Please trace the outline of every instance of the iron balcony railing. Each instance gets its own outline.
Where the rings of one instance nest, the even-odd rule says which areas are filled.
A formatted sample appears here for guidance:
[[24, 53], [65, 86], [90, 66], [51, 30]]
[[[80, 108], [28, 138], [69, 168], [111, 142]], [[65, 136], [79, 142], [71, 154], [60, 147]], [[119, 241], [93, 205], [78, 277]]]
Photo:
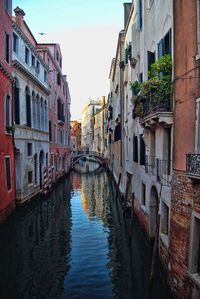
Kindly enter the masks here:
[[189, 174], [193, 175], [200, 176], [200, 154], [187, 153], [186, 156], [186, 173]]
[[172, 111], [172, 96], [166, 99], [161, 102], [158, 102], [152, 99], [150, 101], [150, 97], [148, 95], [146, 98], [142, 100], [143, 102], [143, 115], [140, 117], [141, 119], [146, 117], [151, 114], [155, 112], [168, 111]]
[[171, 173], [172, 165], [172, 161], [168, 160], [164, 160], [157, 158], [154, 156], [147, 155], [145, 158], [145, 172], [152, 175], [156, 176], [157, 181], [163, 184], [164, 185], [170, 185], [171, 179]]

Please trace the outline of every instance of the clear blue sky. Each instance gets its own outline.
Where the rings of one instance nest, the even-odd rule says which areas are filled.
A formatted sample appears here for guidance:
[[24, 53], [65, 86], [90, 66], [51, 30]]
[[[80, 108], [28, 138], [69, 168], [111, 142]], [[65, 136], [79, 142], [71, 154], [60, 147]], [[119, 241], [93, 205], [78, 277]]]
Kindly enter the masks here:
[[[96, 98], [104, 95], [107, 97], [109, 90], [109, 81], [108, 77], [112, 58], [115, 56], [119, 30], [123, 29], [123, 3], [127, 1], [117, 0], [61, 0], [57, 1], [49, 0], [13, 0], [13, 9], [18, 6], [25, 11], [25, 20], [31, 31], [38, 42], [52, 42], [60, 44], [63, 58], [63, 74], [67, 74], [71, 96], [71, 108], [72, 120], [78, 119], [81, 115], [80, 113], [83, 106], [89, 97]], [[40, 36], [39, 33], [43, 31], [46, 35]]]

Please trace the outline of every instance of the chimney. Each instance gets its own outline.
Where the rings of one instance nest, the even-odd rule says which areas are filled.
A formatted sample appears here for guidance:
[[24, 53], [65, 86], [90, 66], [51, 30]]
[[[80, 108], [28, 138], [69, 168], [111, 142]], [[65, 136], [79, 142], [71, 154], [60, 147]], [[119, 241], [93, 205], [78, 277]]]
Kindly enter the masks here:
[[17, 26], [21, 28], [23, 23], [23, 19], [25, 15], [24, 11], [18, 7], [17, 8], [16, 7], [14, 11], [15, 13], [15, 18], [16, 24], [19, 25]]
[[102, 105], [104, 108], [105, 104], [105, 96], [102, 96]]
[[125, 29], [127, 24], [131, 9], [132, 5], [132, 3], [124, 3], [124, 29]]

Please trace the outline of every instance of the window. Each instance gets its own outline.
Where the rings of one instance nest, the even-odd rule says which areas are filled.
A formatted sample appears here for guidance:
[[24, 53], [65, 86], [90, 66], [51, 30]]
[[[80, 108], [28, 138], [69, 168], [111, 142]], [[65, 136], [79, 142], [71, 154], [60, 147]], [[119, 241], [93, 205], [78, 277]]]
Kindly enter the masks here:
[[63, 129], [63, 144], [65, 144], [65, 129]]
[[137, 0], [137, 19], [138, 31], [141, 31], [142, 27], [142, 0]]
[[56, 172], [58, 172], [58, 157], [56, 157]]
[[13, 51], [16, 53], [18, 53], [18, 44], [19, 40], [17, 35], [14, 33], [13, 34]]
[[167, 54], [171, 55], [171, 29], [170, 29], [163, 39], [160, 40], [158, 44], [158, 59], [164, 55]]
[[28, 123], [26, 123], [28, 127], [31, 127], [31, 98], [29, 93], [29, 89], [27, 87], [26, 89], [26, 122]]
[[10, 1], [12, 0], [5, 0], [5, 8], [9, 15], [10, 15], [11, 10], [11, 6]]
[[28, 171], [28, 184], [31, 184], [33, 181], [33, 171]]
[[133, 138], [133, 161], [137, 163], [138, 163], [138, 140], [137, 136], [134, 135]]
[[32, 156], [32, 143], [28, 143], [27, 146], [27, 152], [28, 156]]
[[57, 49], [56, 54], [56, 58], [58, 62], [59, 60], [59, 54]]
[[29, 50], [26, 46], [25, 48], [25, 61], [28, 65], [29, 63]]
[[147, 55], [148, 67], [148, 71], [152, 70], [151, 69], [151, 63], [152, 65], [155, 61], [155, 53], [153, 52], [147, 51]]
[[38, 166], [37, 159], [37, 154], [35, 154], [34, 157], [34, 174], [35, 184], [37, 184], [37, 164]]
[[20, 110], [19, 95], [19, 89], [17, 79], [14, 84], [13, 92], [14, 108], [14, 118], [15, 124], [20, 124]]
[[64, 113], [63, 102], [62, 104], [60, 100], [58, 100], [57, 103], [58, 119], [59, 120], [63, 122], [64, 122]]
[[198, 213], [194, 212], [193, 211], [191, 226], [190, 244], [189, 255], [189, 271], [191, 274], [200, 273], [200, 216]]
[[62, 130], [58, 130], [58, 144], [62, 144]]
[[57, 98], [55, 94], [54, 101], [54, 111], [56, 114], [56, 98]]
[[6, 171], [7, 185], [7, 190], [9, 191], [11, 188], [11, 177], [10, 162], [10, 157], [5, 157], [5, 163]]
[[47, 73], [44, 69], [44, 81], [46, 84], [47, 80]]
[[142, 137], [144, 135], [140, 134], [140, 165], [145, 165], [145, 144]]
[[61, 77], [59, 73], [57, 73], [57, 85], [60, 86], [61, 86]]
[[54, 82], [56, 79], [56, 70], [54, 68]]
[[52, 141], [51, 128], [51, 121], [49, 121], [49, 141]]
[[48, 105], [50, 109], [51, 107], [51, 95], [49, 95], [48, 100]]
[[114, 136], [114, 142], [119, 141], [117, 140], [121, 140], [121, 123], [120, 122], [118, 123], [117, 124], [115, 127]]
[[139, 73], [138, 78], [138, 82], [141, 83], [143, 82], [143, 73]]
[[54, 126], [54, 143], [57, 143], [57, 127], [55, 123]]
[[143, 182], [141, 185], [141, 203], [144, 207], [146, 204], [146, 186]]
[[35, 66], [35, 57], [36, 56], [32, 55], [31, 63], [34, 68]]
[[50, 59], [48, 57], [47, 62], [49, 68], [50, 66]]
[[10, 63], [10, 38], [9, 34], [5, 33], [5, 59], [8, 64]]
[[40, 71], [40, 65], [39, 61], [37, 61], [36, 68], [36, 73], [38, 74]]
[[62, 67], [62, 59], [60, 57], [60, 67]]
[[67, 146], [68, 144], [68, 131], [66, 129], [66, 137], [65, 142]]
[[54, 167], [54, 153], [51, 153], [51, 166]]
[[163, 201], [162, 203], [161, 210], [162, 208], [161, 215], [161, 232], [166, 235], [168, 235], [169, 229], [169, 208]]
[[11, 120], [10, 116], [11, 118], [10, 107], [10, 96], [8, 95], [6, 95], [5, 111], [5, 122], [6, 130], [8, 131], [11, 124]]

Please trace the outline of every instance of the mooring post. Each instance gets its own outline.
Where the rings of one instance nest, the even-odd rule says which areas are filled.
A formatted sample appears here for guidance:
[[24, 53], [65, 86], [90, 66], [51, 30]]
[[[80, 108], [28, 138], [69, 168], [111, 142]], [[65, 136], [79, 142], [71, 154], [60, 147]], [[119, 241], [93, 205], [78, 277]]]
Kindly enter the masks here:
[[121, 171], [119, 175], [117, 187], [116, 196], [115, 200], [117, 200], [118, 195], [119, 191], [119, 189], [121, 178]]

